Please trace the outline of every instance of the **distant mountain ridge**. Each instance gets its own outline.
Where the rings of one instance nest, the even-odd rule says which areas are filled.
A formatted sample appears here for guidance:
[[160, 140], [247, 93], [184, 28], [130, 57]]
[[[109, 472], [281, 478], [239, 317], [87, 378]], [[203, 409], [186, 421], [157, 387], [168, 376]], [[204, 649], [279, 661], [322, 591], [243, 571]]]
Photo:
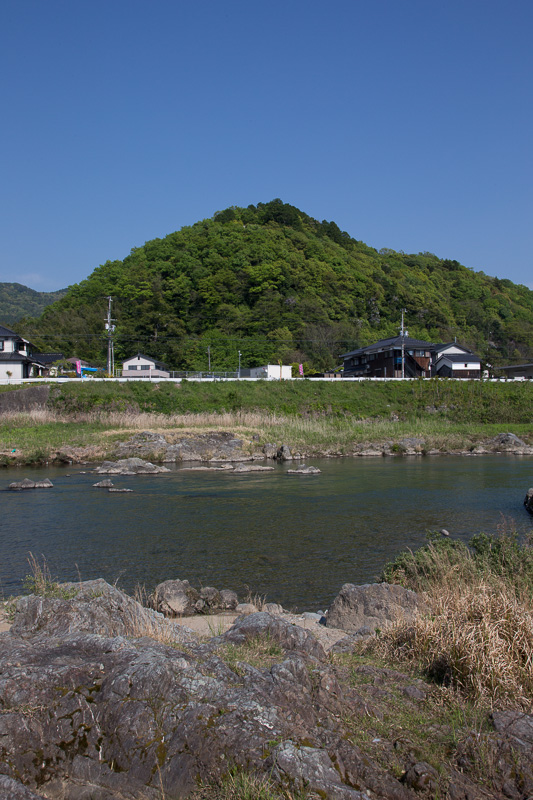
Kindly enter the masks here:
[[244, 208], [233, 206], [197, 223], [133, 249], [123, 260], [109, 261], [95, 269], [87, 279], [69, 288], [64, 297], [46, 308], [38, 320], [24, 320], [19, 331], [44, 351], [65, 351], [95, 363], [105, 364], [107, 296], [112, 296], [116, 361], [141, 351], [175, 369], [235, 370], [240, 356], [243, 368], [269, 363], [307, 363], [308, 368], [321, 370], [339, 365], [339, 354], [397, 334], [403, 308], [410, 336], [426, 341], [447, 342], [456, 339], [494, 365], [533, 358], [533, 291], [509, 280], [494, 278], [428, 252], [409, 254], [388, 249], [378, 251], [344, 232], [333, 222], [316, 220], [299, 209], [278, 199]]
[[0, 282], [0, 323], [8, 327], [14, 327], [22, 318], [39, 316], [45, 308], [65, 296], [67, 288], [53, 292], [40, 292], [18, 283]]

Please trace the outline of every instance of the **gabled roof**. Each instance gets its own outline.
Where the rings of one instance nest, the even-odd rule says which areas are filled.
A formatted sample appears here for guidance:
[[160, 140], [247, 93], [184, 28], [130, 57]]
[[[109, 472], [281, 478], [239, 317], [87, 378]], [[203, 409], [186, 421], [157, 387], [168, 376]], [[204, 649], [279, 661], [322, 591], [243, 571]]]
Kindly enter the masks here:
[[464, 353], [473, 354], [473, 351], [466, 347], [455, 342], [449, 342], [451, 343], [433, 345], [433, 352], [437, 355], [442, 351], [448, 349], [446, 348], [455, 347], [462, 350]]
[[64, 355], [61, 353], [38, 353], [33, 355], [34, 359], [43, 365], [48, 365], [53, 363], [64, 359]]
[[465, 352], [467, 353], [461, 354], [454, 354], [442, 353], [436, 360], [435, 364], [442, 359], [445, 359], [455, 363], [464, 362], [472, 362], [481, 363], [481, 359], [470, 351]]
[[1, 325], [0, 326], [0, 337], [7, 337], [11, 338], [22, 339], [25, 341], [23, 338], [16, 333], [9, 329]]
[[402, 339], [406, 349], [416, 349], [433, 350], [434, 346], [431, 342], [414, 339], [407, 336], [403, 337], [399, 335], [398, 336], [380, 340], [368, 346], [343, 354], [340, 358], [346, 358], [352, 356], [376, 352], [381, 350], [394, 348], [401, 349], [402, 345]]
[[123, 359], [123, 363], [131, 361], [138, 358], [143, 358], [150, 361], [160, 369], [165, 370], [168, 368], [163, 362], [158, 361], [152, 357], [144, 354], [139, 351], [136, 355]]

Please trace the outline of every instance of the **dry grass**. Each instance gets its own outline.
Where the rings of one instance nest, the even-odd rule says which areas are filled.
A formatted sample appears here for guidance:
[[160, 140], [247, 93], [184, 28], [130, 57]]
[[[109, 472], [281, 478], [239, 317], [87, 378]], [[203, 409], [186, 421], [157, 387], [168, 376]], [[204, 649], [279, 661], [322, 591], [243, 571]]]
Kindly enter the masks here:
[[428, 617], [419, 617], [413, 625], [399, 624], [385, 631], [375, 646], [379, 652], [417, 663], [426, 675], [445, 685], [451, 686], [475, 701], [492, 706], [517, 704], [525, 710], [531, 711], [533, 702], [533, 619], [530, 606], [526, 606], [515, 597], [514, 593], [502, 585], [498, 587], [483, 582], [466, 587], [460, 592], [445, 589], [431, 600], [432, 615]]
[[388, 629], [368, 647], [376, 653], [415, 664], [430, 678], [456, 689], [473, 701], [493, 707], [514, 705], [530, 712], [533, 707], [533, 548], [529, 539], [522, 543], [504, 524], [497, 538], [480, 534], [472, 539], [471, 549], [453, 540], [435, 540], [415, 554], [405, 553], [384, 571], [384, 577], [423, 593], [430, 609], [430, 615], [420, 615], [413, 624], [400, 623]]

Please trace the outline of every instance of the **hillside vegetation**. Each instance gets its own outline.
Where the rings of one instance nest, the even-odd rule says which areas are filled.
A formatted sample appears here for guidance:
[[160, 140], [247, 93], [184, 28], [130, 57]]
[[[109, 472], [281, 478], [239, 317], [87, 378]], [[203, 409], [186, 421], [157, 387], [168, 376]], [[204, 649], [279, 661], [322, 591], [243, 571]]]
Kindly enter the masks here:
[[65, 295], [66, 289], [50, 292], [39, 292], [18, 283], [0, 283], [0, 324], [9, 327], [16, 325], [18, 321], [25, 317], [40, 315], [45, 308]]
[[427, 252], [411, 255], [390, 250], [378, 251], [350, 237], [333, 222], [319, 222], [293, 206], [277, 200], [244, 208], [230, 208], [191, 226], [133, 249], [123, 261], [107, 261], [79, 284], [69, 288], [65, 297], [47, 308], [39, 320], [26, 320], [18, 329], [45, 351], [59, 350], [105, 364], [105, 339], [103, 325], [107, 307], [106, 295], [113, 295], [117, 361], [140, 350], [165, 362], [173, 369], [208, 369], [208, 346], [213, 370], [236, 369], [240, 349], [244, 367], [275, 361], [306, 363], [307, 370], [335, 367], [342, 352], [397, 333], [401, 312], [404, 307], [410, 335], [432, 341], [458, 340], [494, 364], [533, 357], [533, 292], [510, 281], [493, 278]]

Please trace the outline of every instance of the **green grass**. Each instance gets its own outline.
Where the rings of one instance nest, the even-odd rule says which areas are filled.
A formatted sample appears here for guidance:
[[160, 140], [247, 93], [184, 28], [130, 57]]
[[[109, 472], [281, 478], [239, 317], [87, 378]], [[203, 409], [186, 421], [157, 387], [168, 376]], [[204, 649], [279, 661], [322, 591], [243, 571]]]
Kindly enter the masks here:
[[127, 384], [101, 383], [64, 384], [52, 387], [48, 409], [24, 414], [4, 414], [0, 423], [0, 466], [12, 463], [42, 463], [54, 452], [66, 446], [99, 445], [98, 458], [112, 452], [114, 441], [126, 438], [132, 432], [145, 429], [179, 432], [231, 430], [244, 438], [259, 437], [258, 447], [267, 442], [285, 443], [309, 456], [322, 454], [343, 455], [352, 453], [359, 444], [390, 442], [393, 454], [400, 455], [405, 450], [401, 439], [414, 436], [424, 439], [423, 451], [436, 450], [443, 452], [472, 449], [477, 443], [504, 431], [512, 432], [527, 442], [533, 442], [533, 386], [529, 383], [481, 383], [438, 380], [382, 383], [315, 382], [304, 380], [288, 382], [255, 382], [158, 384], [133, 381]]
[[457, 422], [529, 424], [533, 417], [533, 387], [529, 382], [513, 383], [464, 382], [452, 380], [433, 379], [420, 381], [376, 383], [369, 381], [354, 383], [340, 380], [332, 382], [295, 381], [223, 382], [212, 383], [184, 381], [180, 384], [155, 383], [132, 381], [126, 384], [101, 383], [63, 384], [52, 389], [50, 404], [58, 411], [69, 413], [93, 411], [121, 411], [136, 410], [166, 414], [205, 413], [228, 411], [261, 411], [280, 415], [353, 417], [360, 420], [370, 418], [389, 418], [394, 414], [403, 419], [415, 419], [427, 414]]

